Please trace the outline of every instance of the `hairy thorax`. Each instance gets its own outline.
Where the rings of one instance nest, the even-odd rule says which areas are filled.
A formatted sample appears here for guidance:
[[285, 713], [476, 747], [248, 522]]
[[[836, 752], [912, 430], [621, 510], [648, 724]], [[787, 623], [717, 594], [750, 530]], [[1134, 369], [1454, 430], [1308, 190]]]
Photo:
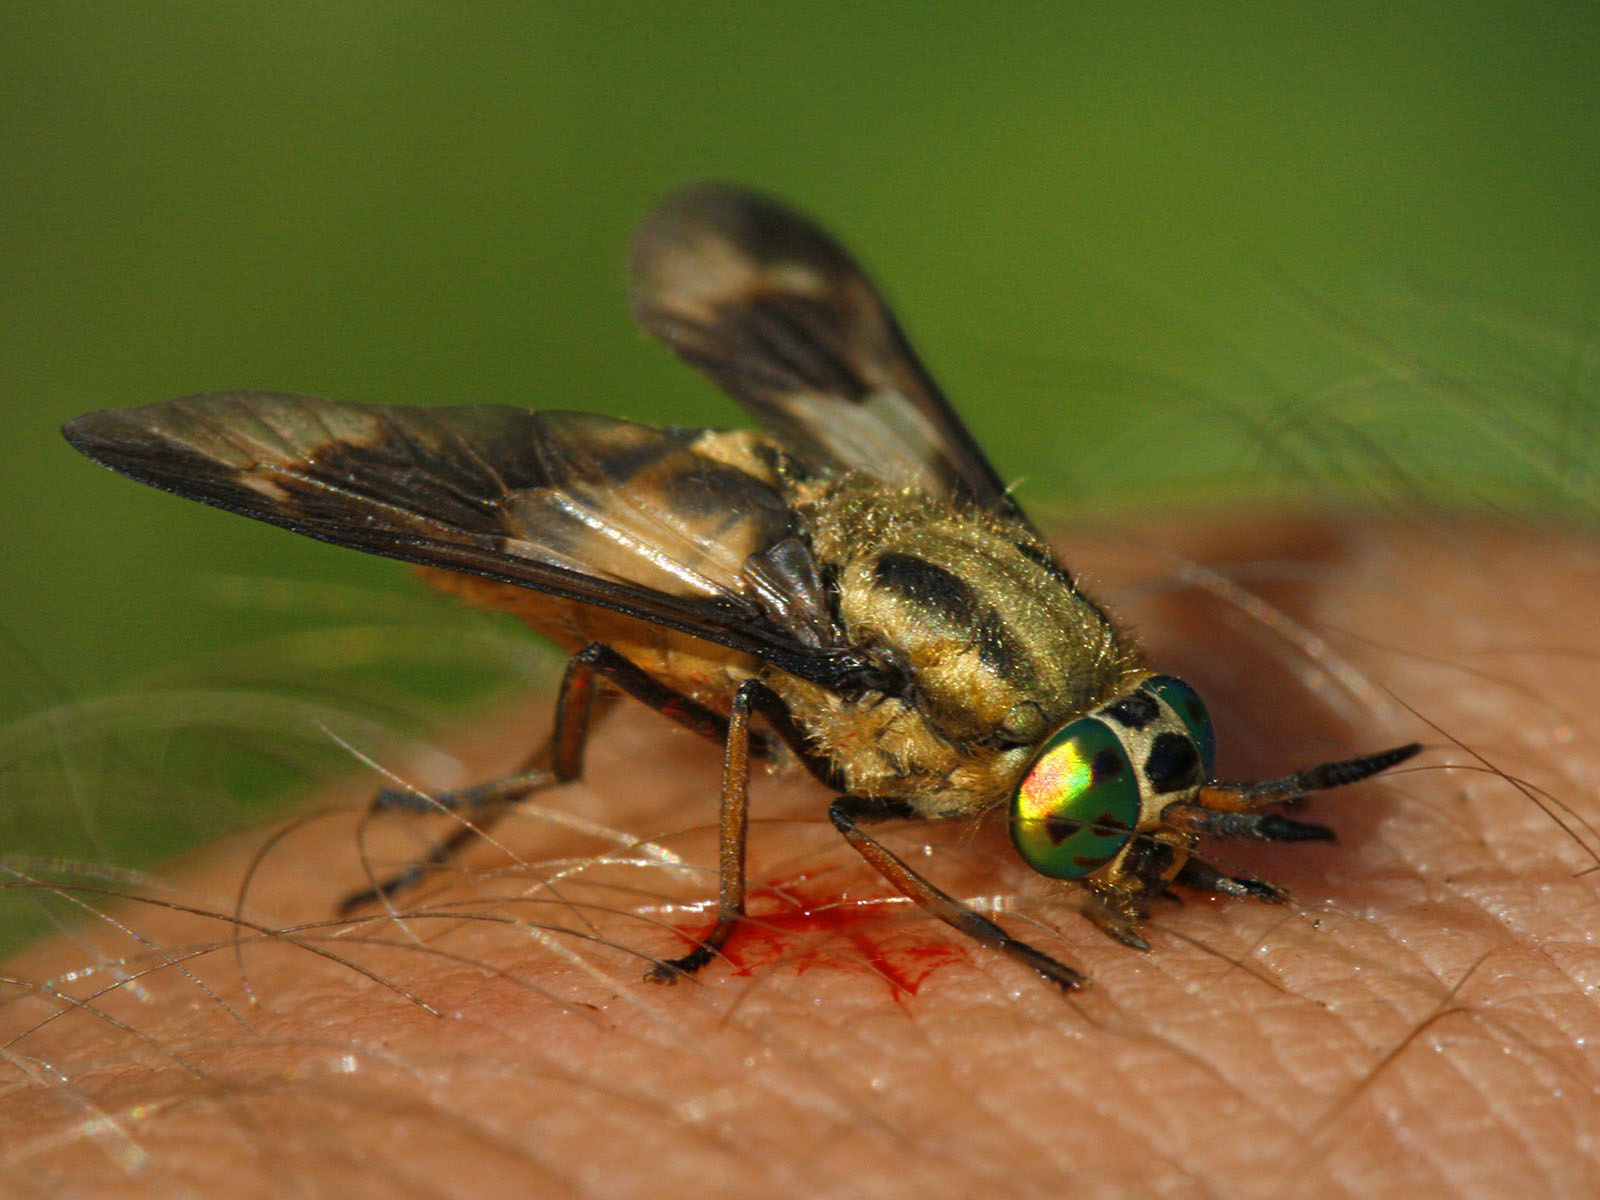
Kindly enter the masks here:
[[1101, 703], [1141, 672], [1137, 648], [1054, 560], [1047, 546], [1019, 524], [856, 474], [814, 485], [796, 504], [813, 550], [834, 592], [845, 641], [903, 672], [909, 684], [901, 696], [871, 694], [851, 700], [773, 678], [820, 749], [838, 765], [847, 787], [858, 794], [906, 797], [926, 816], [982, 808], [1007, 794], [1039, 741], [1056, 725]]

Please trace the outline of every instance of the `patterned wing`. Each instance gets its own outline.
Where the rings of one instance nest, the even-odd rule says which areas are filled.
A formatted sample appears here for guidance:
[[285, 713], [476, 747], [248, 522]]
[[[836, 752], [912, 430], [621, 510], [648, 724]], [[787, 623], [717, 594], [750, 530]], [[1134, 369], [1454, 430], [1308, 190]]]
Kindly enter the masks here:
[[696, 432], [671, 432], [597, 415], [497, 407], [407, 408], [340, 404], [308, 397], [246, 392], [187, 398], [141, 408], [90, 413], [65, 425], [66, 439], [93, 460], [147, 484], [334, 543], [404, 560], [484, 576], [640, 617], [759, 656], [801, 677], [837, 687], [862, 670], [864, 661], [839, 645], [815, 563], [792, 528], [790, 511], [772, 483], [695, 450]]
[[1019, 520], [1025, 519], [997, 475], [912, 350], [886, 304], [849, 254], [811, 222], [768, 198], [724, 185], [699, 185], [669, 197], [648, 216], [635, 238], [631, 258], [634, 312], [641, 325], [710, 377], [803, 457], [858, 469], [942, 495], [957, 496]]

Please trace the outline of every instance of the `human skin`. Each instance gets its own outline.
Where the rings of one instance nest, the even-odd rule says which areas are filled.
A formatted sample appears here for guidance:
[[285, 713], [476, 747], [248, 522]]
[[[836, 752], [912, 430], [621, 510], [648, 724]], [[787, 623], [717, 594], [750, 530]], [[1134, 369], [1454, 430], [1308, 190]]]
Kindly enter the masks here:
[[[339, 896], [417, 851], [416, 818], [359, 815], [372, 778], [347, 786], [271, 844], [250, 883], [235, 956], [234, 898], [263, 834], [219, 846], [177, 871], [169, 894], [199, 914], [81, 892], [148, 942], [101, 921], [12, 961], [15, 997], [2, 1010], [9, 1078], [0, 1094], [0, 1161], [10, 1193], [58, 1196], [1422, 1196], [1591, 1195], [1600, 1176], [1600, 839], [1594, 781], [1600, 774], [1598, 557], [1588, 536], [1526, 523], [1309, 516], [1165, 521], [1062, 547], [1137, 626], [1156, 667], [1191, 679], [1213, 706], [1223, 776], [1258, 777], [1417, 739], [1427, 752], [1384, 777], [1314, 798], [1301, 814], [1336, 828], [1339, 845], [1210, 846], [1210, 856], [1292, 889], [1285, 905], [1187, 894], [1152, 911], [1149, 954], [1114, 944], [1073, 911], [1074, 890], [1029, 873], [1006, 844], [1003, 824], [883, 827], [884, 840], [956, 895], [1006, 901], [1001, 922], [1093, 980], [1068, 996], [1009, 959], [977, 947], [890, 894], [825, 823], [826, 793], [802, 776], [757, 779], [750, 853], [754, 916], [699, 978], [668, 987], [643, 980], [652, 957], [681, 953], [708, 913], [683, 907], [714, 895], [717, 751], [632, 705], [617, 709], [591, 744], [585, 781], [544, 793], [398, 908], [335, 920]], [[465, 734], [453, 745], [480, 779], [513, 766], [550, 712], [544, 701]], [[598, 830], [654, 839], [630, 850]]]

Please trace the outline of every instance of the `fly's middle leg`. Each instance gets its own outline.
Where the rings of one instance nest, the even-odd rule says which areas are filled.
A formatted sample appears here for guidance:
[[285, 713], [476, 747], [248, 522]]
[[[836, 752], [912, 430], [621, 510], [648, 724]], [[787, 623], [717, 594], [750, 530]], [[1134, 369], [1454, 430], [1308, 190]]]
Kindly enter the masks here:
[[752, 679], [741, 684], [734, 696], [726, 729], [719, 829], [719, 884], [718, 917], [715, 927], [688, 954], [657, 963], [646, 975], [652, 981], [669, 983], [700, 970], [714, 958], [744, 915], [747, 889], [746, 854], [748, 831], [748, 796], [753, 733], [750, 727], [752, 716], [759, 711], [815, 773], [826, 772], [826, 765], [819, 763], [801, 743], [784, 702], [762, 682]]

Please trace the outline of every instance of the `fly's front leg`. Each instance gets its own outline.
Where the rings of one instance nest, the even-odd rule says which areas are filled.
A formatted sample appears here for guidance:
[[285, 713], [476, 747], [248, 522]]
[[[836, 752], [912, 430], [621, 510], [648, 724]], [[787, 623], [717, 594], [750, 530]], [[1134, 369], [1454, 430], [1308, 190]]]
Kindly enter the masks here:
[[1235, 876], [1227, 875], [1200, 858], [1191, 856], [1175, 878], [1175, 882], [1198, 891], [1214, 892], [1237, 897], [1254, 897], [1269, 903], [1281, 903], [1288, 898], [1288, 892], [1253, 876], [1241, 875]]
[[1081, 910], [1084, 916], [1110, 937], [1136, 950], [1147, 951], [1150, 945], [1138, 928], [1146, 918], [1150, 899], [1165, 893], [1170, 882], [1182, 878], [1189, 865], [1193, 836], [1175, 828], [1158, 828], [1135, 835], [1110, 864], [1083, 880], [1089, 895]]
[[829, 813], [832, 823], [866, 861], [879, 871], [897, 890], [941, 920], [985, 946], [1007, 954], [1066, 991], [1086, 985], [1086, 976], [1013, 936], [998, 925], [931, 883], [860, 828], [861, 824], [893, 819], [913, 819], [917, 816], [905, 801], [845, 795], [833, 801]]
[[1253, 876], [1229, 876], [1191, 852], [1194, 836], [1176, 828], [1163, 828], [1138, 835], [1104, 873], [1085, 880], [1089, 896], [1082, 910], [1087, 918], [1110, 937], [1133, 948], [1147, 951], [1150, 945], [1140, 931], [1151, 898], [1169, 894], [1168, 885], [1174, 883], [1190, 888], [1242, 898], [1251, 897], [1270, 903], [1280, 903], [1288, 897], [1285, 891]]
[[516, 803], [544, 788], [579, 779], [588, 738], [593, 722], [613, 705], [619, 693], [627, 694], [704, 737], [724, 739], [729, 723], [718, 714], [662, 684], [607, 645], [593, 642], [569, 659], [558, 693], [553, 729], [549, 738], [514, 775], [462, 790], [430, 794], [385, 789], [374, 799], [373, 810], [396, 809], [415, 812], [466, 811], [472, 815], [413, 865], [342, 900], [338, 910], [341, 915], [408, 890], [493, 826]]

